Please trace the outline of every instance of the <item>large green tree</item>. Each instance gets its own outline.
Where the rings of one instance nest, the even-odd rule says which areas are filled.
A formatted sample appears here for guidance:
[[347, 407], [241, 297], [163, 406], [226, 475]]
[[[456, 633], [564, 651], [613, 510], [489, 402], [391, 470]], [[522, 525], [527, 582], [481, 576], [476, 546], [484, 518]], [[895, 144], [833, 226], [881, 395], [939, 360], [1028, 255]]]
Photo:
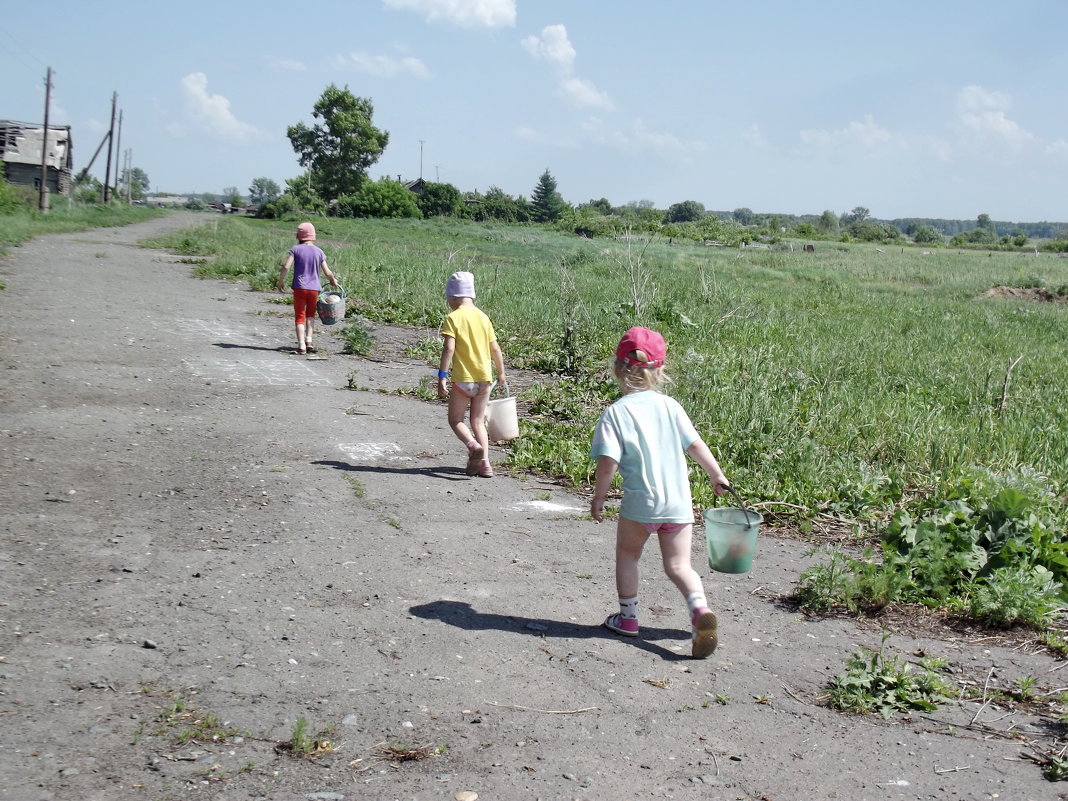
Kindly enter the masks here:
[[262, 177], [253, 180], [249, 187], [248, 192], [251, 204], [260, 205], [276, 200], [281, 195], [281, 190], [278, 184], [270, 178]]
[[463, 208], [462, 196], [459, 190], [450, 183], [427, 182], [424, 193], [416, 198], [419, 209], [425, 217], [444, 216], [459, 216]]
[[145, 197], [150, 187], [149, 177], [142, 168], [134, 167], [128, 171], [127, 179], [129, 183], [131, 200], [143, 200]]
[[567, 209], [568, 205], [557, 190], [557, 182], [547, 168], [539, 178], [537, 184], [532, 193], [530, 202], [534, 215], [534, 219], [539, 222], [553, 222], [559, 219]]
[[312, 116], [321, 122], [309, 127], [302, 122], [287, 129], [287, 135], [302, 167], [307, 168], [310, 174], [312, 187], [323, 198], [329, 200], [345, 195], [354, 195], [367, 180], [367, 171], [380, 157], [389, 141], [389, 133], [378, 129], [372, 124], [373, 106], [370, 99], [354, 96], [346, 86], [343, 90], [330, 83], [314, 107]]
[[671, 205], [666, 212], [664, 218], [664, 223], [694, 222], [703, 219], [706, 214], [705, 207], [700, 202], [692, 200], [688, 200]]

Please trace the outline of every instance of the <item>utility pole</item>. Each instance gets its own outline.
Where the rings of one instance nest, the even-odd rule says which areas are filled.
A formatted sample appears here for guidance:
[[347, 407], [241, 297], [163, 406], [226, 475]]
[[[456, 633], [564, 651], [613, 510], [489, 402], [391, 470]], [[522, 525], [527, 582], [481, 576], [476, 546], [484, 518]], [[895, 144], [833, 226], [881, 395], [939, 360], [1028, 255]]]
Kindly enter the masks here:
[[440, 180], [439, 165], [435, 165], [436, 182], [440, 183]]
[[419, 140], [420, 144], [420, 164], [419, 177], [422, 181], [423, 173], [423, 150], [424, 140]]
[[42, 141], [41, 171], [39, 197], [39, 210], [46, 213], [49, 209], [47, 178], [49, 118], [50, 96], [52, 85], [52, 69], [48, 66], [46, 81], [46, 93], [44, 113], [44, 127]]
[[120, 159], [122, 159], [121, 140], [122, 132], [123, 112], [120, 108], [116, 142], [116, 159], [114, 185], [115, 189], [115, 193], [122, 197], [120, 186]]
[[115, 116], [117, 100], [117, 93], [113, 91], [111, 118], [108, 141], [108, 152], [103, 185], [103, 201], [106, 205], [111, 199], [111, 191], [109, 183], [111, 179], [111, 170], [113, 146], [115, 135]]

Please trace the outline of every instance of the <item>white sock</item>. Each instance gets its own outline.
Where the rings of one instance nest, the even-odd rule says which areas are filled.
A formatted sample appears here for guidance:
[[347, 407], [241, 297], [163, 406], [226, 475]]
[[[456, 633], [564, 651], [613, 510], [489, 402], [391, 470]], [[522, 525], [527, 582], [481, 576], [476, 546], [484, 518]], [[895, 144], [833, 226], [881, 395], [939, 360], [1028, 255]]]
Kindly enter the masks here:
[[691, 593], [686, 599], [691, 617], [699, 610], [708, 608], [706, 597], [703, 591]]
[[637, 619], [639, 610], [638, 595], [628, 598], [619, 597], [620, 614], [622, 618], [629, 619]]

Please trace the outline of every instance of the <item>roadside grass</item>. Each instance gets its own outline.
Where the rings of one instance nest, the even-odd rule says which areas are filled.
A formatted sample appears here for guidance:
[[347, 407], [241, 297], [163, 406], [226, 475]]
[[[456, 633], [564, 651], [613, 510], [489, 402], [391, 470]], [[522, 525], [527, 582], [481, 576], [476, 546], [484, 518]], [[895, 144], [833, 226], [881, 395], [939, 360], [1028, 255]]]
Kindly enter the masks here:
[[[192, 701], [197, 693], [196, 688], [183, 688], [162, 692], [169, 697], [156, 717], [150, 733], [156, 736], [165, 736], [177, 744], [198, 743], [221, 743], [232, 742], [235, 738], [248, 737], [248, 733], [234, 728], [227, 722], [222, 721], [216, 713], [198, 711]], [[151, 695], [158, 694], [154, 688], [144, 688], [144, 693]]]
[[330, 732], [322, 732], [312, 736], [309, 724], [306, 718], [300, 717], [295, 721], [290, 739], [277, 745], [275, 750], [305, 759], [314, 759], [320, 755], [336, 751], [336, 745], [328, 736]]
[[[769, 248], [710, 248], [678, 242], [578, 238], [542, 227], [446, 221], [317, 219], [319, 243], [349, 294], [351, 310], [370, 321], [436, 329], [447, 310], [442, 295], [445, 278], [458, 268], [475, 272], [479, 306], [491, 316], [509, 365], [546, 375], [523, 393], [521, 436], [509, 445], [509, 465], [583, 488], [593, 481], [588, 441], [599, 412], [619, 395], [610, 372], [610, 356], [621, 332], [636, 323], [662, 330], [669, 343], [669, 392], [682, 403], [737, 488], [772, 524], [808, 529], [830, 519], [841, 543], [874, 546], [866, 553], [843, 552], [821, 572], [802, 577], [807, 609], [870, 608], [907, 599], [997, 625], [1044, 625], [1059, 614], [1068, 578], [1065, 530], [1068, 517], [1068, 407], [1062, 401], [1068, 378], [1067, 304], [1019, 298], [994, 289], [1068, 286], [1068, 261], [1007, 253], [835, 244], [813, 253]], [[255, 289], [270, 290], [293, 239], [293, 224], [220, 217], [150, 243], [209, 261], [197, 268], [198, 274], [244, 278]], [[698, 467], [691, 466], [696, 505], [711, 506], [712, 492]], [[411, 352], [436, 362], [436, 343], [430, 338]], [[426, 382], [406, 392], [432, 401], [433, 390]]]
[[116, 203], [107, 205], [95, 204], [82, 204], [64, 200], [54, 200], [54, 205], [48, 213], [21, 208], [13, 212], [0, 215], [0, 254], [7, 252], [7, 248], [20, 245], [33, 237], [47, 234], [77, 232], [96, 227], [112, 227], [140, 222], [159, 216], [162, 212], [144, 207]]

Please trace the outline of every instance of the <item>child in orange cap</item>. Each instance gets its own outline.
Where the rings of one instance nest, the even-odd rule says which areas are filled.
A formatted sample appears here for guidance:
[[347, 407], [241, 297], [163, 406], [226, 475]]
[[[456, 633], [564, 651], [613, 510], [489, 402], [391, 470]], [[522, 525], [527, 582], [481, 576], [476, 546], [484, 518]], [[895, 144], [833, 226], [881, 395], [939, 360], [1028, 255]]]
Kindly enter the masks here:
[[338, 282], [328, 266], [324, 252], [313, 243], [316, 239], [316, 232], [312, 223], [305, 222], [298, 225], [296, 233], [297, 244], [289, 250], [287, 258], [280, 271], [277, 283], [277, 291], [283, 292], [285, 277], [291, 267], [294, 271], [292, 282], [297, 347], [294, 353], [300, 355], [316, 352], [313, 342], [313, 321], [315, 317], [317, 300], [322, 287], [319, 273], [321, 268], [332, 286], [338, 286]]
[[691, 565], [691, 544], [694, 518], [686, 455], [698, 462], [707, 472], [717, 495], [728, 492], [729, 482], [709, 449], [678, 402], [657, 390], [665, 378], [666, 343], [660, 333], [638, 326], [627, 331], [617, 347], [614, 374], [624, 396], [603, 412], [594, 433], [591, 455], [597, 462], [591, 515], [599, 524], [609, 486], [617, 469], [622, 474], [623, 495], [616, 533], [616, 581], [620, 612], [608, 616], [603, 626], [623, 636], [638, 637], [639, 558], [650, 535], [657, 534], [665, 573], [687, 599], [692, 626], [692, 657], [705, 659], [715, 650], [718, 640], [716, 615], [709, 610], [701, 578]]

